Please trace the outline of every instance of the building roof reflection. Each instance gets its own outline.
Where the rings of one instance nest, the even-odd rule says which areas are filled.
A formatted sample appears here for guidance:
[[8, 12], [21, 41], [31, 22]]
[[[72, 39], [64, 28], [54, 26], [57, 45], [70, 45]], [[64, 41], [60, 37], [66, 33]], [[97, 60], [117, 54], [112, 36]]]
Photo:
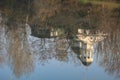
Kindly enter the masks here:
[[31, 25], [31, 30], [32, 34], [31, 35], [36, 37], [43, 38], [56, 38], [54, 37], [65, 35], [65, 30], [62, 28], [56, 27], [58, 28], [50, 27], [42, 27], [39, 25], [33, 25], [32, 27]]

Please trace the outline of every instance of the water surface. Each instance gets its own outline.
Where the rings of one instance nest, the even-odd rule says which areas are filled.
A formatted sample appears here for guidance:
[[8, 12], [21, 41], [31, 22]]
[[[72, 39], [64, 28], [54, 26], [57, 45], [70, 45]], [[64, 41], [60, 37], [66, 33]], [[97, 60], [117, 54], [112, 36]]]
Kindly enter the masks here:
[[[120, 35], [120, 10], [119, 3], [112, 2], [108, 3], [101, 2], [97, 3], [95, 2], [83, 3], [79, 3], [76, 1], [65, 1], [61, 0], [50, 2], [46, 2], [41, 0], [39, 1], [37, 0], [33, 1], [29, 0], [29, 2], [24, 1], [17, 2], [13, 2], [9, 5], [6, 1], [1, 1], [0, 6], [3, 8], [0, 8], [0, 79], [3, 80], [119, 80], [120, 78]], [[21, 5], [17, 3], [25, 3]], [[47, 5], [41, 5], [45, 3]], [[15, 6], [19, 5], [19, 7]]]

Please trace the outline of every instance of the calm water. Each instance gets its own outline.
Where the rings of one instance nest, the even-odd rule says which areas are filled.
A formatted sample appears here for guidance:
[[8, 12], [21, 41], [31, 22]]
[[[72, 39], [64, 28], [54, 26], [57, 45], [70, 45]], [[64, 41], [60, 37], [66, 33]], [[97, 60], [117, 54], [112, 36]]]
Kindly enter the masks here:
[[[118, 7], [119, 3], [117, 4], [113, 2], [109, 3], [95, 3], [93, 4], [89, 3], [83, 4], [78, 4], [78, 2], [71, 2], [67, 1], [59, 3], [59, 0], [54, 3], [46, 2], [46, 5], [41, 5], [45, 3], [45, 0], [36, 1], [38, 0], [28, 2], [28, 3], [20, 1], [21, 2], [12, 2], [9, 5], [6, 1], [1, 1], [0, 6], [3, 8], [0, 8], [0, 80], [120, 80], [120, 22], [120, 7]], [[25, 3], [21, 5], [17, 3]], [[19, 5], [19, 7], [15, 6]]]
[[[55, 80], [67, 80], [65, 79], [72, 80], [109, 80], [119, 80], [119, 65], [120, 61], [119, 56], [120, 58], [119, 52], [115, 53], [114, 49], [118, 50], [117, 49], [117, 45], [113, 46], [113, 50], [110, 50], [109, 44], [103, 42], [109, 37], [105, 37], [109, 35], [102, 33], [93, 33], [95, 34], [89, 33], [90, 34], [84, 33], [80, 33], [80, 31], [88, 31], [83, 29], [78, 29], [78, 33], [76, 33], [72, 38], [66, 37], [62, 37], [67, 35], [65, 34], [63, 35], [64, 32], [67, 32], [62, 28], [54, 29], [56, 30], [55, 32], [53, 27], [53, 33], [50, 28], [46, 30], [51, 30], [46, 33], [47, 34], [43, 34], [45, 29], [41, 29], [41, 28], [35, 30], [39, 32], [43, 30], [42, 35], [38, 33], [34, 33], [28, 25], [26, 28], [21, 28], [13, 29], [7, 32], [6, 32], [5, 28], [1, 26], [0, 33], [0, 78], [3, 80]], [[105, 50], [100, 48], [106, 48], [103, 46], [108, 46]], [[57, 32], [61, 31], [61, 34], [57, 33]]]

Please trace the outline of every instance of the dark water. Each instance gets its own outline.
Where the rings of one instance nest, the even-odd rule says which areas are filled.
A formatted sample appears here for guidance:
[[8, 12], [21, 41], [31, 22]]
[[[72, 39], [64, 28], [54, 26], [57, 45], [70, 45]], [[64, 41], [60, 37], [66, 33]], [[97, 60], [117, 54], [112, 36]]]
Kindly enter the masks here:
[[[0, 8], [0, 80], [120, 80], [120, 10], [119, 3], [111, 2], [106, 2], [102, 3], [98, 1], [98, 3], [79, 3], [75, 0], [71, 1], [67, 1], [62, 0], [54, 1], [49, 2], [49, 0], [45, 2], [44, 0], [39, 0], [32, 1], [30, 0], [27, 2], [23, 0], [14, 2], [14, 1], [10, 3], [10, 1], [5, 0], [0, 2], [0, 6], [3, 8]], [[17, 3], [25, 3], [21, 5]]]

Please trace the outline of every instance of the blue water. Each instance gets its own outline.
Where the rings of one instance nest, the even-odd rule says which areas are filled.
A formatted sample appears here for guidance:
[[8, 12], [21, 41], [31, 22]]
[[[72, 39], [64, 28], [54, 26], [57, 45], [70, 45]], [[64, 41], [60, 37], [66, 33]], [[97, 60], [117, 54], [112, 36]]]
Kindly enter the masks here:
[[29, 73], [24, 73], [23, 71], [23, 74], [19, 77], [14, 76], [17, 75], [12, 71], [14, 70], [7, 65], [9, 64], [2, 64], [2, 66], [0, 68], [0, 79], [3, 80], [118, 80], [120, 79], [115, 77], [111, 75], [109, 75], [106, 71], [105, 73], [104, 67], [101, 67], [97, 62], [94, 56], [94, 60], [93, 63], [89, 66], [85, 67], [87, 66], [82, 65], [82, 63], [76, 63], [72, 61], [62, 62], [55, 59], [54, 58], [49, 60], [48, 62], [45, 62], [45, 64], [41, 64], [39, 60], [37, 59], [35, 59], [34, 65], [34, 69], [33, 71]]
[[[1, 35], [0, 50], [0, 80], [120, 80], [119, 73], [119, 67], [115, 67], [115, 65], [118, 66], [117, 63], [119, 64], [119, 61], [115, 60], [117, 61], [113, 63], [110, 66], [106, 64], [111, 64], [109, 61], [110, 61], [111, 57], [107, 56], [107, 59], [106, 57], [107, 53], [106, 55], [104, 54], [101, 56], [96, 52], [93, 53], [93, 62], [88, 66], [83, 65], [81, 60], [78, 58], [78, 54], [73, 50], [71, 46], [69, 48], [65, 48], [68, 46], [68, 42], [66, 42], [66, 39], [58, 40], [57, 42], [53, 39], [51, 39], [45, 38], [45, 42], [39, 38], [28, 35], [28, 41], [24, 40], [21, 39], [24, 39], [20, 37], [16, 34], [14, 33], [12, 34], [11, 32], [12, 36], [2, 37], [5, 35]], [[115, 54], [115, 56], [113, 56], [113, 59], [117, 59]], [[13, 37], [13, 35], [17, 35], [17, 39], [16, 37]], [[113, 64], [114, 67], [112, 67]], [[61, 45], [63, 46], [58, 46]], [[104, 59], [105, 57], [105, 61]], [[117, 73], [118, 71], [118, 75]]]

